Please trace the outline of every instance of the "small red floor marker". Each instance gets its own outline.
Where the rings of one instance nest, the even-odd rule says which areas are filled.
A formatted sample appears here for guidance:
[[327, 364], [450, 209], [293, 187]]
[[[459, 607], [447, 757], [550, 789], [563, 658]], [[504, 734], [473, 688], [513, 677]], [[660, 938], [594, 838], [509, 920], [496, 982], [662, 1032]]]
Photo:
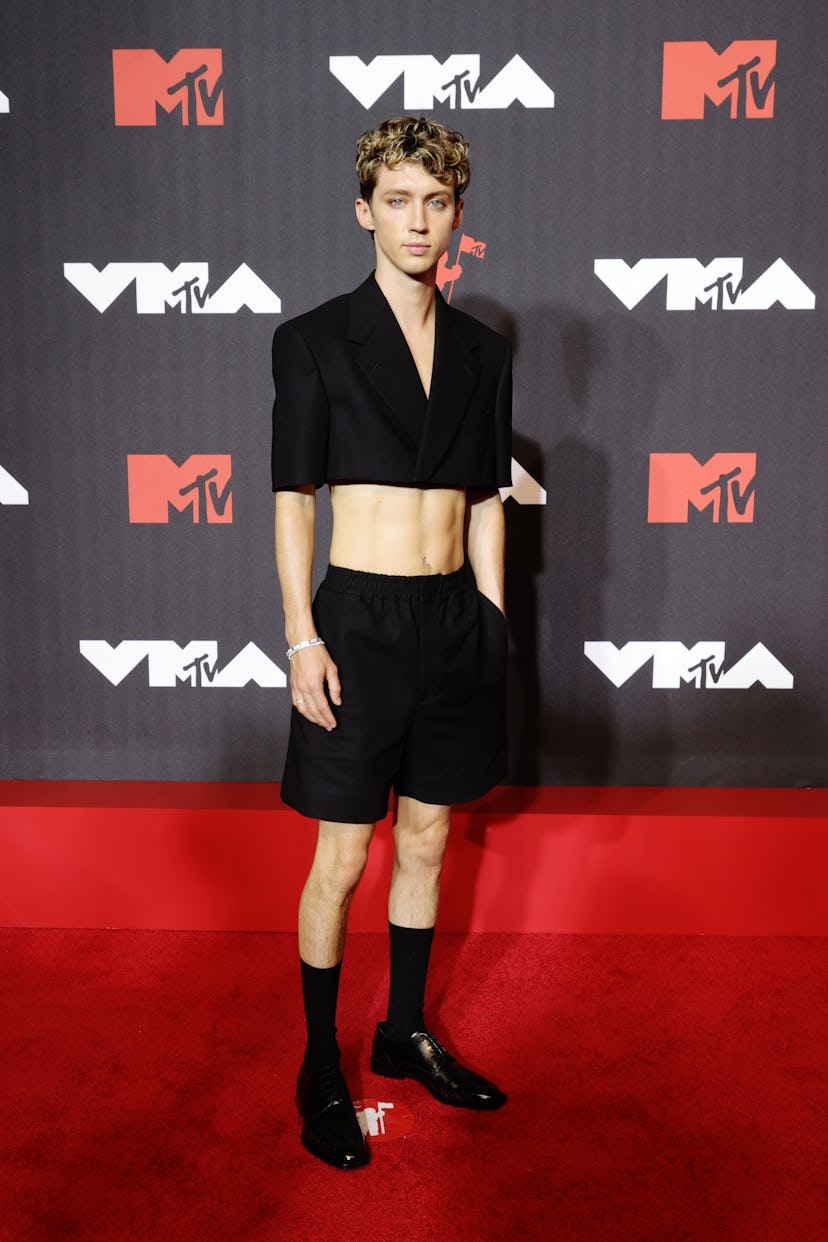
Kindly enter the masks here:
[[404, 1137], [413, 1129], [414, 1117], [410, 1109], [405, 1105], [371, 1099], [353, 1101], [362, 1132], [370, 1140], [380, 1142]]

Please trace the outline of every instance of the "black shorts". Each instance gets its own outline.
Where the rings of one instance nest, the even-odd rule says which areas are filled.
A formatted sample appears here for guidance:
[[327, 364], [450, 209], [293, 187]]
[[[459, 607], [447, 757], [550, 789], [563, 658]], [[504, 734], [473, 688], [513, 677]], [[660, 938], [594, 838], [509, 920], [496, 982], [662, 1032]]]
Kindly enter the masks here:
[[308, 817], [346, 823], [372, 823], [386, 816], [390, 791], [428, 803], [444, 805], [478, 798], [504, 777], [506, 766], [506, 620], [498, 608], [477, 590], [469, 564], [454, 573], [411, 577], [379, 575], [330, 566], [313, 603], [315, 623], [341, 676], [342, 705], [332, 707], [338, 724], [330, 733], [293, 710], [282, 789], [282, 800]]

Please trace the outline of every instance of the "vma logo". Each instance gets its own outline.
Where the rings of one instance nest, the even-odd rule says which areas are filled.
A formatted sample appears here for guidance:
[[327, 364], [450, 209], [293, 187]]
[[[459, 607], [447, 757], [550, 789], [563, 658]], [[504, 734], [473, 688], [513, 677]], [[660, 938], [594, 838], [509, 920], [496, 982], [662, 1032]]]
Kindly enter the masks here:
[[156, 126], [159, 117], [176, 116], [182, 125], [220, 125], [224, 123], [221, 49], [181, 49], [168, 61], [151, 49], [117, 49], [112, 51], [115, 126]]
[[666, 279], [666, 307], [668, 311], [694, 310], [701, 304], [712, 310], [766, 310], [777, 303], [789, 310], [814, 310], [815, 295], [781, 258], [777, 259], [746, 288], [743, 281], [744, 260], [740, 258], [716, 258], [706, 265], [694, 258], [644, 258], [631, 265], [622, 259], [599, 259], [594, 262], [594, 273], [628, 309], [632, 309]]
[[504, 502], [510, 496], [517, 504], [531, 506], [547, 504], [547, 491], [516, 459], [511, 458], [512, 476], [511, 486], [499, 488], [501, 497]]
[[29, 505], [29, 492], [6, 470], [0, 465], [0, 504], [9, 505]]
[[1, 91], [0, 92], [0, 114], [8, 114], [10, 111], [10, 102], [8, 96]]
[[193, 523], [232, 524], [232, 497], [231, 458], [230, 454], [218, 455], [193, 454], [180, 467], [168, 456], [161, 454], [129, 454], [127, 458], [128, 475], [129, 519], [131, 523], [168, 523], [171, 510], [182, 513], [189, 508]]
[[243, 262], [221, 286], [209, 292], [209, 264], [205, 262], [184, 262], [171, 269], [162, 263], [132, 263], [110, 262], [99, 271], [92, 263], [64, 263], [64, 276], [101, 314], [134, 282], [137, 314], [164, 314], [168, 306], [182, 314], [235, 314], [244, 306], [254, 313], [280, 313], [282, 300]]
[[720, 55], [706, 42], [665, 42], [663, 57], [662, 120], [704, 119], [707, 115], [724, 115], [732, 119], [752, 119], [773, 118], [774, 111], [777, 44], [775, 40], [733, 41]]
[[331, 73], [366, 109], [371, 108], [402, 75], [403, 81], [403, 108], [415, 111], [431, 110], [437, 101], [453, 109], [505, 109], [517, 102], [528, 108], [552, 108], [555, 104], [555, 94], [532, 68], [518, 55], [514, 55], [486, 86], [480, 83], [480, 56], [476, 54], [452, 54], [443, 63], [431, 55], [376, 55], [367, 65], [359, 56], [331, 56], [328, 63]]
[[112, 685], [117, 686], [145, 660], [148, 668], [148, 683], [150, 687], [174, 687], [181, 684], [196, 688], [240, 688], [251, 682], [263, 688], [280, 688], [286, 685], [286, 674], [251, 641], [222, 668], [218, 667], [218, 643], [211, 640], [194, 640], [181, 647], [176, 642], [165, 640], [123, 640], [115, 646], [104, 640], [80, 640], [79, 651]]
[[618, 688], [648, 663], [652, 660], [652, 687], [659, 689], [678, 689], [683, 684], [693, 685], [696, 689], [747, 689], [758, 683], [768, 689], [789, 690], [793, 688], [793, 676], [762, 643], [758, 643], [730, 668], [725, 669], [725, 642], [700, 642], [689, 648], [679, 642], [628, 642], [620, 649], [610, 642], [584, 642], [584, 655]]
[[698, 513], [708, 509], [713, 523], [752, 523], [754, 519], [756, 453], [717, 453], [701, 464], [690, 453], [651, 453], [649, 469], [648, 523], [688, 523], [691, 505]]

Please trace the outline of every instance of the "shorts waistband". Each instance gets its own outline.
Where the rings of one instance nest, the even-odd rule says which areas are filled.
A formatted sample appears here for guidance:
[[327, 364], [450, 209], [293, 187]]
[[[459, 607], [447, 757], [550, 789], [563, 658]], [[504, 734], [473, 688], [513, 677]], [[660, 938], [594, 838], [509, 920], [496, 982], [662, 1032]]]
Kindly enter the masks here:
[[327, 569], [324, 580], [325, 587], [341, 593], [373, 597], [432, 599], [439, 598], [474, 587], [474, 578], [470, 563], [466, 562], [459, 569], [447, 574], [433, 574], [410, 576], [378, 574], [331, 565]]

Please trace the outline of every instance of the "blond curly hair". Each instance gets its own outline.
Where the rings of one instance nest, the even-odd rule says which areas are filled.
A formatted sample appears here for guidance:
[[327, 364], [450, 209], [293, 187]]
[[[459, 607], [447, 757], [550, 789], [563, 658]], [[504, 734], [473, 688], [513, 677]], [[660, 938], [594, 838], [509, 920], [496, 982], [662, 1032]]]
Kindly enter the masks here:
[[362, 134], [357, 141], [357, 154], [356, 165], [361, 197], [370, 202], [380, 170], [383, 166], [393, 168], [406, 163], [418, 162], [425, 171], [442, 183], [453, 188], [456, 202], [462, 197], [470, 182], [469, 147], [462, 134], [451, 130], [438, 121], [422, 117], [405, 116], [386, 120], [376, 127]]

